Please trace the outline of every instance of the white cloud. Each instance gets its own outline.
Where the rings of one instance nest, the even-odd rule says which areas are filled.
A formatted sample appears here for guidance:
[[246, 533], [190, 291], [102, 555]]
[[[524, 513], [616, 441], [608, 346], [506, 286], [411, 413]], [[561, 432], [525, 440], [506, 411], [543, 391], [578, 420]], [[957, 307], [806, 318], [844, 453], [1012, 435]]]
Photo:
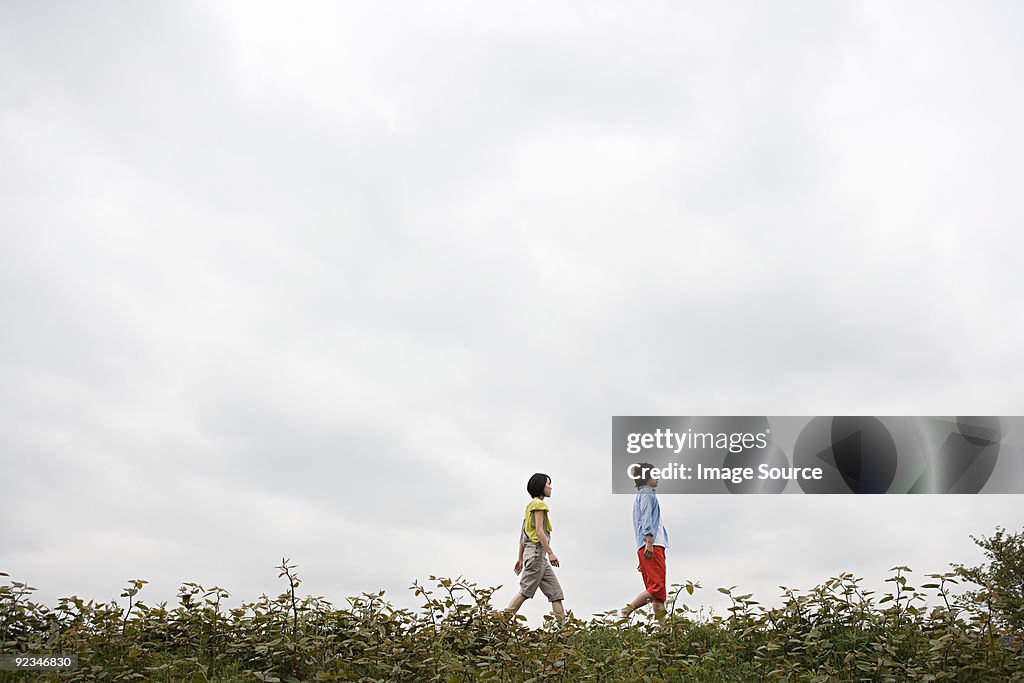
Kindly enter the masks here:
[[[854, 6], [814, 3], [703, 9], [666, 4], [367, 6], [308, 4], [299, 9], [248, 3], [143, 6], [7, 4], [0, 25], [0, 316], [0, 458], [6, 475], [0, 529], [5, 571], [38, 585], [46, 599], [73, 592], [108, 600], [128, 577], [148, 578], [149, 602], [189, 580], [221, 584], [241, 599], [276, 591], [273, 566], [286, 554], [299, 563], [305, 589], [341, 603], [345, 594], [384, 587], [399, 601], [413, 578], [456, 572], [512, 595], [516, 532], [529, 473], [550, 472], [558, 491], [552, 502], [568, 604], [582, 614], [618, 606], [641, 588], [631, 565], [628, 497], [611, 497], [606, 480], [611, 414], [1010, 414], [1023, 398], [1013, 377], [1023, 330], [1016, 319], [1021, 97], [1012, 80], [1022, 61], [1011, 6]], [[701, 580], [713, 605], [716, 586], [737, 584], [768, 602], [779, 583], [806, 587], [846, 568], [879, 582], [895, 563], [934, 572], [975, 552], [967, 535], [1021, 522], [1012, 498], [669, 498], [663, 501], [676, 544], [668, 563], [677, 578]]]

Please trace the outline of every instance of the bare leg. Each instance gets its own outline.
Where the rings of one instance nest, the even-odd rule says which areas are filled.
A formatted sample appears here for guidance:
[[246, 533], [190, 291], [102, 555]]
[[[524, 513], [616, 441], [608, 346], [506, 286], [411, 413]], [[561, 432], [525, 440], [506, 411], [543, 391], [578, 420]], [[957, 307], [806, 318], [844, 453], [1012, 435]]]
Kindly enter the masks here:
[[634, 600], [621, 610], [621, 614], [623, 617], [627, 617], [635, 610], [649, 603], [654, 598], [648, 591], [642, 591]]
[[[663, 627], [665, 620], [665, 616], [664, 612], [665, 608], [665, 603], [654, 599], [653, 598], [651, 602], [653, 611], [657, 616], [659, 622]], [[659, 611], [661, 613], [659, 616]]]
[[516, 614], [518, 610], [527, 599], [523, 594], [517, 592], [510, 602], [507, 608], [504, 610], [507, 616], [512, 616]]
[[563, 601], [560, 600], [551, 602], [553, 612], [558, 623], [562, 625], [565, 621], [566, 617], [563, 604]]

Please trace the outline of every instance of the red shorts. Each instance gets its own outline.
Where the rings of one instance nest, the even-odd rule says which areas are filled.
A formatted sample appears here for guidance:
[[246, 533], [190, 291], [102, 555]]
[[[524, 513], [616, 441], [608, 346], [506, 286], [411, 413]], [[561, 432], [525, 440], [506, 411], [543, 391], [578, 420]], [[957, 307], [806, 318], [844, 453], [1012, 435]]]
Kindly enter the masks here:
[[666, 586], [666, 569], [664, 548], [660, 546], [653, 546], [653, 556], [649, 559], [644, 557], [645, 547], [640, 547], [637, 552], [639, 561], [639, 570], [642, 574], [646, 591], [652, 595], [654, 600], [665, 603], [667, 597]]

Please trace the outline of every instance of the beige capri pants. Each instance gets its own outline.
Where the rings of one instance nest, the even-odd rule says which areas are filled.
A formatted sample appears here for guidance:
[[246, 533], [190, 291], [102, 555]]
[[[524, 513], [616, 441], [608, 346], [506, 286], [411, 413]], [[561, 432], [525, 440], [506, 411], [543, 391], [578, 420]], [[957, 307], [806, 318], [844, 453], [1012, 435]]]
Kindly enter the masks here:
[[520, 579], [520, 593], [527, 599], [533, 598], [538, 586], [549, 602], [563, 601], [564, 597], [562, 589], [544, 551], [542, 546], [527, 540], [524, 545], [523, 566]]

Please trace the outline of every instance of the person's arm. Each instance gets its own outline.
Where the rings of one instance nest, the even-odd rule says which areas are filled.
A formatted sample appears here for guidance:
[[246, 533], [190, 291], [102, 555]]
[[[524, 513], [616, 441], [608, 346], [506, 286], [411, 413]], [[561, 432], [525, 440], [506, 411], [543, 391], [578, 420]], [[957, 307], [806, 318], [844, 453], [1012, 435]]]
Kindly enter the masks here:
[[523, 540], [525, 532], [525, 520], [521, 527], [519, 537], [517, 562], [514, 567], [514, 573], [517, 575], [521, 573], [524, 553], [524, 540]]
[[653, 527], [653, 510], [649, 495], [643, 495], [640, 499], [640, 519], [639, 524], [641, 534], [645, 537], [644, 557], [649, 560], [653, 555], [653, 541], [655, 530]]
[[559, 561], [551, 549], [548, 538], [544, 521], [544, 512], [540, 510], [534, 510], [534, 520], [535, 526], [541, 546], [547, 554], [550, 562], [552, 566], [559, 566]]

